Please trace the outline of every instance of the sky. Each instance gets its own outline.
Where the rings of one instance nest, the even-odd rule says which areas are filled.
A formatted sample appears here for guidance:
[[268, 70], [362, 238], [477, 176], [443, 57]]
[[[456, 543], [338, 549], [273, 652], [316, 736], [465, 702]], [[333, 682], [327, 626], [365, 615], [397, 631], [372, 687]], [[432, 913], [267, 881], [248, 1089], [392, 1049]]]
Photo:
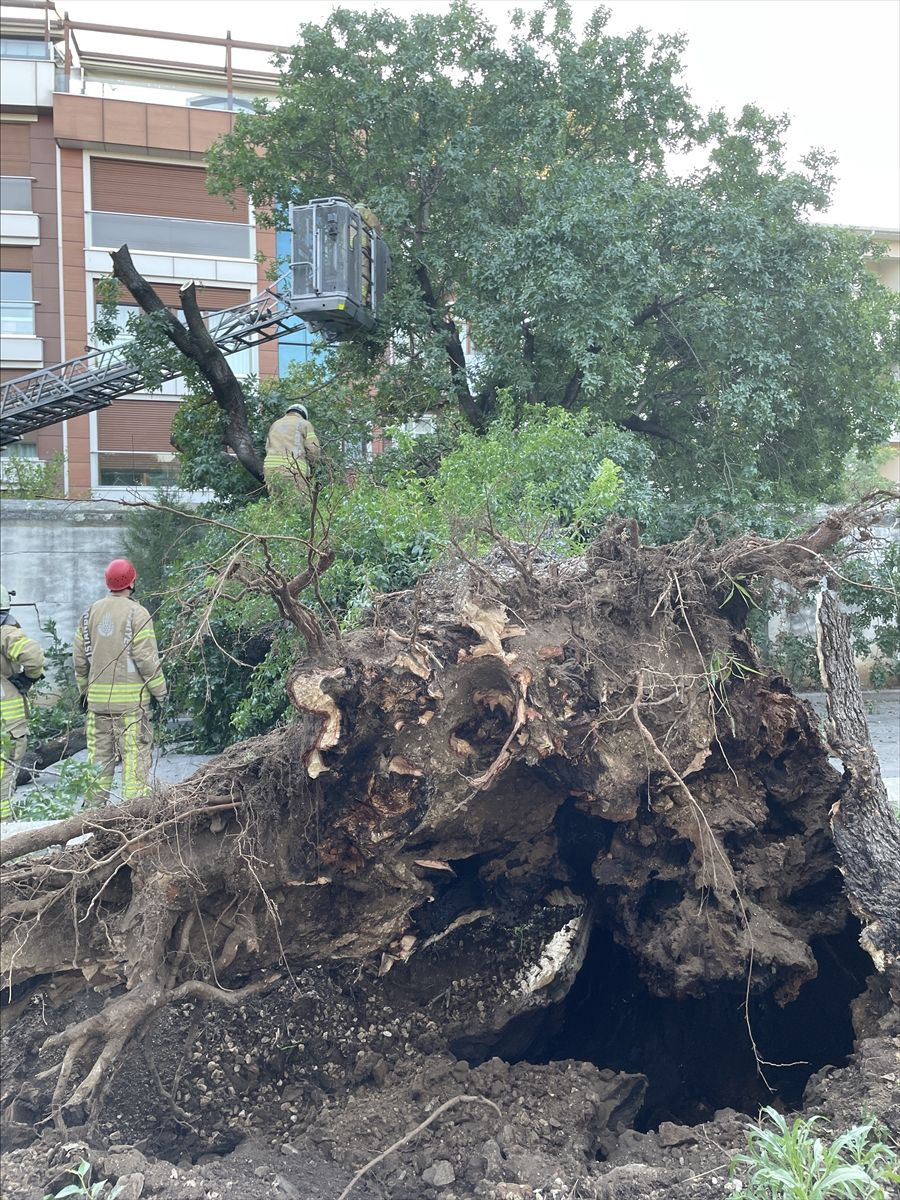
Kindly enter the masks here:
[[[609, 32], [619, 34], [641, 26], [653, 33], [683, 32], [688, 38], [683, 79], [700, 109], [724, 108], [730, 116], [738, 115], [744, 103], [753, 102], [771, 114], [787, 114], [792, 122], [786, 145], [792, 166], [812, 147], [821, 147], [838, 155], [835, 197], [825, 219], [840, 224], [885, 229], [900, 229], [900, 4], [895, 0], [611, 0]], [[445, 11], [446, 0], [248, 0], [81, 0], [59, 0], [73, 20], [224, 36], [276, 45], [291, 45], [300, 21], [323, 21], [335, 6], [355, 9], [388, 8], [400, 14]], [[472, 0], [503, 35], [516, 0]], [[572, 0], [577, 23], [597, 7], [592, 0]], [[538, 7], [536, 0], [519, 0], [518, 7], [528, 10]], [[168, 45], [157, 41], [160, 57], [167, 57]], [[144, 42], [138, 53], [155, 43]]]

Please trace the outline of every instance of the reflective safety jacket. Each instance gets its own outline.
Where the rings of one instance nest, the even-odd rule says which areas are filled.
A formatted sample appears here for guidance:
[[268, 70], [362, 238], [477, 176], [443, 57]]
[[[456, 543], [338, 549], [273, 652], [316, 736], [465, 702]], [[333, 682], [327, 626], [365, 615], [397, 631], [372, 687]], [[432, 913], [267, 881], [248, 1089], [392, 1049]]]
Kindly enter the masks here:
[[312, 424], [298, 413], [289, 412], [273, 423], [268, 431], [264, 464], [264, 472], [272, 472], [307, 475], [309, 470], [309, 462], [316, 462], [320, 453], [320, 445]]
[[33, 680], [39, 679], [43, 671], [44, 653], [38, 642], [26, 635], [18, 624], [11, 623], [0, 626], [0, 725], [14, 737], [26, 736], [27, 730], [28, 706], [24, 695], [11, 680], [11, 676], [22, 674]]
[[86, 695], [88, 709], [93, 712], [115, 715], [148, 706], [151, 695], [161, 702], [166, 696], [166, 682], [161, 670], [154, 628], [148, 610], [124, 594], [110, 594], [92, 605], [85, 613], [75, 634], [73, 654], [76, 681], [81, 694]]

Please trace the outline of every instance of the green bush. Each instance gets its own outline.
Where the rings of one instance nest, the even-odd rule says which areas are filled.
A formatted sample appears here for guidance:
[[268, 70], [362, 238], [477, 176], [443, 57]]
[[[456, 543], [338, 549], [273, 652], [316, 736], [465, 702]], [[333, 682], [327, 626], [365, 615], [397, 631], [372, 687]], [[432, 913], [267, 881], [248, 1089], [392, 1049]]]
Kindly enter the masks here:
[[83, 727], [84, 715], [80, 709], [78, 690], [74, 680], [71, 647], [60, 638], [56, 622], [49, 618], [43, 625], [41, 638], [45, 659], [44, 677], [28, 693], [31, 714], [29, 721], [29, 742], [31, 749], [38, 750], [45, 743], [59, 737], [64, 737]]
[[59, 1190], [44, 1196], [44, 1200], [61, 1200], [80, 1197], [84, 1200], [114, 1200], [121, 1194], [122, 1186], [119, 1182], [114, 1184], [107, 1180], [99, 1180], [92, 1182], [93, 1169], [89, 1161], [83, 1159], [77, 1166], [66, 1168], [66, 1173], [73, 1176], [73, 1182], [64, 1186]]
[[817, 1128], [826, 1124], [822, 1118], [795, 1119], [790, 1125], [783, 1115], [769, 1106], [762, 1110], [758, 1123], [748, 1130], [748, 1151], [732, 1158], [731, 1174], [746, 1175], [746, 1187], [741, 1194], [753, 1200], [888, 1200], [887, 1184], [900, 1182], [900, 1160], [895, 1149], [881, 1142], [875, 1134], [875, 1123], [871, 1120], [853, 1128], [830, 1141], [819, 1135]]

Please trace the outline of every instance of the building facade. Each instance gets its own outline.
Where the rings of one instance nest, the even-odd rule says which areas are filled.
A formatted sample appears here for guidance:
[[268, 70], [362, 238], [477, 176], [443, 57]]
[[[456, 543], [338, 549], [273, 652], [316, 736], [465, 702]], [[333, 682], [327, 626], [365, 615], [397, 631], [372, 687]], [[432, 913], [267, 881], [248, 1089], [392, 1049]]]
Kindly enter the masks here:
[[[202, 309], [211, 313], [244, 302], [268, 285], [267, 271], [276, 251], [274, 231], [259, 228], [247, 196], [215, 197], [206, 190], [205, 155], [213, 142], [232, 128], [235, 112], [251, 106], [254, 97], [274, 95], [278, 78], [267, 66], [276, 47], [233, 40], [70, 22], [47, 0], [20, 0], [0, 8], [0, 382], [88, 352], [99, 299], [98, 282], [111, 273], [110, 252], [127, 242], [138, 270], [153, 284], [163, 300], [176, 307], [180, 285], [195, 280]], [[183, 392], [183, 380], [172, 380], [155, 393], [128, 395], [97, 411], [47, 427], [8, 448], [4, 453], [46, 462], [59, 455], [64, 464], [64, 493], [71, 498], [118, 498], [138, 488], [156, 487], [175, 478], [169, 428]], [[236, 372], [268, 377], [278, 374], [278, 343], [268, 343], [230, 358]], [[138, 310], [128, 294], [120, 294], [119, 322]]]

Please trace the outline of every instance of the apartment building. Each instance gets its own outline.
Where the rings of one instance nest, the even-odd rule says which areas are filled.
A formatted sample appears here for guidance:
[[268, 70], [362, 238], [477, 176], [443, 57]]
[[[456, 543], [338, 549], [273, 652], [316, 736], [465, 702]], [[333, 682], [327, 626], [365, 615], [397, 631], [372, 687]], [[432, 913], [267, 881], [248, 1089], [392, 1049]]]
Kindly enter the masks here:
[[[247, 196], [213, 197], [207, 192], [204, 159], [211, 144], [233, 126], [235, 112], [250, 106], [254, 97], [274, 95], [278, 81], [268, 62], [276, 47], [234, 40], [228, 35], [206, 37], [74, 22], [59, 14], [51, 0], [19, 0], [0, 7], [0, 383], [89, 351], [98, 302], [98, 282], [111, 272], [109, 252], [127, 242], [137, 267], [166, 302], [177, 306], [177, 290], [186, 280], [196, 280], [201, 307], [211, 313], [244, 302], [267, 285], [267, 264], [276, 254], [275, 232], [258, 228]], [[137, 488], [158, 486], [175, 477], [169, 429], [184, 389], [182, 380], [172, 380], [155, 393], [128, 395], [97, 411], [50, 426], [6, 448], [5, 453], [49, 461], [56, 453], [65, 456], [65, 495], [116, 498]], [[269, 377], [278, 373], [279, 347], [275, 342], [238, 353], [230, 360], [237, 372]], [[121, 322], [138, 309], [124, 292], [118, 314]], [[285, 358], [299, 352], [285, 345]]]

